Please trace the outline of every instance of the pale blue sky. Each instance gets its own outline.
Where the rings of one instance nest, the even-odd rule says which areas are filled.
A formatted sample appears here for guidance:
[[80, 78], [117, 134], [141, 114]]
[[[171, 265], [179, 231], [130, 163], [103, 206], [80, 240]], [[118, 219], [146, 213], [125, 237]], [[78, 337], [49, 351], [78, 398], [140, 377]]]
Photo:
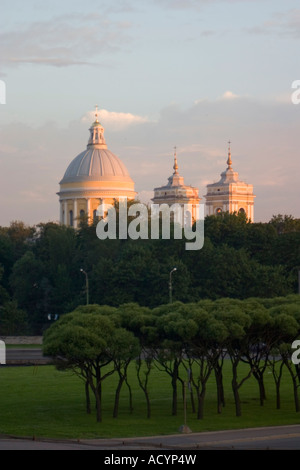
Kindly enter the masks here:
[[300, 107], [291, 103], [291, 83], [299, 78], [300, 4], [294, 0], [113, 0], [71, 0], [43, 2], [39, 0], [1, 0], [0, 33], [0, 79], [5, 81], [7, 89], [6, 104], [0, 107], [0, 225], [7, 225], [11, 220], [20, 219], [32, 223], [58, 219], [58, 184], [68, 164], [87, 144], [89, 126], [95, 104], [99, 104], [101, 121], [104, 126], [108, 147], [123, 160], [136, 184], [136, 189], [146, 201], [153, 188], [165, 183], [172, 170], [172, 155], [174, 144], [178, 147], [179, 170], [187, 183], [198, 187], [203, 198], [206, 184], [217, 180], [225, 167], [228, 138], [232, 140], [232, 156], [235, 169], [243, 180], [254, 185], [256, 220], [269, 220], [273, 214], [286, 213], [299, 217], [299, 143]]

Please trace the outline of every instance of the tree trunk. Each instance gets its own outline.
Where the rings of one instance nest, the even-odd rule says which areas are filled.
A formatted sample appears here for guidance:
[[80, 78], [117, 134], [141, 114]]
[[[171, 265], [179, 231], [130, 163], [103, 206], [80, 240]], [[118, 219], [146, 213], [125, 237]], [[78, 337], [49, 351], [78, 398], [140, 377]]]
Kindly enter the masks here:
[[206, 385], [204, 384], [203, 385], [202, 383], [201, 390], [200, 394], [198, 389], [198, 406], [197, 419], [199, 419], [199, 420], [204, 418], [204, 402], [206, 390]]
[[96, 416], [97, 422], [102, 422], [102, 417], [101, 400], [101, 390], [99, 394], [99, 390], [97, 386], [94, 391], [95, 398], [96, 402]]
[[264, 387], [263, 375], [260, 371], [256, 370], [257, 371], [253, 371], [253, 374], [258, 383], [259, 388], [259, 392], [260, 404], [262, 406], [264, 405], [264, 401], [266, 398], [265, 385]]
[[175, 416], [177, 415], [177, 373], [175, 376], [175, 372], [174, 370], [174, 374], [172, 377], [172, 387], [173, 391], [172, 400], [172, 415]]
[[86, 379], [85, 385], [85, 389], [86, 405], [86, 410], [87, 414], [91, 414], [91, 406], [89, 390], [89, 384], [87, 380]]
[[101, 422], [102, 420], [102, 409], [101, 405], [102, 399], [102, 392], [101, 373], [101, 369], [98, 363], [95, 368], [96, 372], [96, 384], [94, 392], [96, 401], [96, 410], [97, 422]]
[[233, 369], [232, 388], [234, 397], [236, 413], [236, 416], [239, 417], [241, 416], [241, 403], [239, 393], [239, 388], [237, 380], [237, 366], [238, 365], [234, 364], [233, 365], [232, 371]]
[[295, 407], [295, 411], [298, 412], [300, 411], [299, 403], [298, 390], [298, 386], [297, 384], [298, 372], [296, 367], [296, 374], [293, 373], [292, 366], [289, 362], [289, 361], [285, 356], [283, 359], [286, 366], [291, 376], [293, 384], [294, 400]]
[[151, 415], [151, 411], [150, 400], [149, 395], [147, 389], [144, 390], [146, 400], [147, 408], [147, 419], [150, 419]]
[[293, 385], [294, 395], [295, 411], [298, 412], [299, 412], [300, 408], [299, 409], [299, 405], [298, 388], [296, 380], [296, 377], [292, 377]]
[[281, 405], [280, 394], [280, 381], [277, 381], [276, 384], [276, 409], [280, 409]]
[[192, 413], [195, 413], [196, 411], [195, 405], [195, 401], [194, 397], [193, 388], [190, 382], [190, 397], [191, 403]]
[[214, 368], [216, 381], [217, 391], [217, 411], [220, 415], [222, 411], [222, 407], [225, 407], [225, 399], [223, 383], [222, 367], [218, 366]]
[[119, 406], [120, 395], [121, 389], [125, 379], [125, 376], [120, 376], [118, 385], [116, 390], [115, 397], [114, 407], [113, 414], [113, 418], [117, 418], [118, 414]]
[[129, 391], [129, 406], [130, 414], [134, 413], [133, 412], [133, 403], [132, 390], [130, 385], [127, 379], [127, 376], [125, 380], [125, 381]]
[[281, 407], [280, 387], [283, 369], [284, 363], [284, 361], [280, 361], [280, 365], [278, 374], [277, 375], [276, 368], [276, 361], [274, 360], [272, 361], [271, 359], [270, 364], [271, 368], [273, 377], [274, 379], [276, 391], [276, 409], [280, 409]]
[[240, 398], [238, 390], [238, 386], [237, 385], [233, 383], [232, 386], [234, 397], [235, 402], [236, 416], [239, 417], [241, 416], [241, 405]]
[[150, 419], [151, 415], [151, 410], [150, 399], [149, 394], [147, 389], [149, 376], [151, 371], [151, 361], [147, 362], [146, 363], [147, 367], [147, 371], [145, 374], [145, 379], [144, 383], [142, 382], [140, 374], [141, 373], [142, 361], [141, 357], [140, 356], [136, 363], [137, 365], [137, 376], [139, 384], [144, 393], [146, 401], [147, 411], [147, 418]]
[[[192, 413], [196, 413], [196, 409], [195, 402], [194, 393], [192, 383], [193, 385], [193, 376], [192, 367], [193, 361], [190, 357], [189, 359], [189, 369], [188, 369], [184, 366], [186, 368], [188, 375], [188, 386], [190, 393], [190, 397]], [[183, 385], [184, 387], [184, 383], [183, 381]]]

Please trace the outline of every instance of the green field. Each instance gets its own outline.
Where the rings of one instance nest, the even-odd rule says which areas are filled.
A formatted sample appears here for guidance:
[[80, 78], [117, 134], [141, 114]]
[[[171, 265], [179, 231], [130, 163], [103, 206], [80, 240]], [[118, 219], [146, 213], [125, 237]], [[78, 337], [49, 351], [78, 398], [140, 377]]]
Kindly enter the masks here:
[[[130, 382], [132, 386], [134, 411], [130, 415], [128, 401], [128, 390], [125, 385], [122, 392], [118, 418], [112, 418], [112, 414], [117, 376], [112, 376], [105, 380], [103, 386], [103, 421], [97, 424], [95, 412], [87, 416], [85, 409], [84, 383], [69, 372], [60, 372], [51, 366], [27, 367], [0, 367], [0, 434], [18, 436], [60, 438], [96, 438], [127, 437], [170, 434], [176, 434], [184, 420], [183, 405], [181, 392], [177, 417], [171, 416], [171, 400], [172, 392], [169, 375], [155, 369], [151, 372], [150, 393], [152, 408], [152, 417], [147, 419], [144, 395], [138, 386], [133, 363], [130, 372]], [[250, 427], [296, 424], [300, 423], [300, 414], [295, 412], [291, 380], [286, 371], [282, 380], [281, 393], [281, 409], [277, 410], [275, 404], [275, 389], [272, 374], [267, 371], [265, 377], [267, 396], [264, 406], [260, 406], [256, 381], [252, 378], [245, 382], [240, 391], [242, 402], [242, 417], [236, 417], [234, 403], [230, 384], [231, 380], [230, 362], [225, 360], [224, 375], [226, 405], [221, 414], [216, 413], [216, 389], [213, 375], [208, 385], [205, 406], [205, 415], [203, 420], [198, 420], [191, 411], [190, 402], [188, 401], [187, 423], [193, 432]]]

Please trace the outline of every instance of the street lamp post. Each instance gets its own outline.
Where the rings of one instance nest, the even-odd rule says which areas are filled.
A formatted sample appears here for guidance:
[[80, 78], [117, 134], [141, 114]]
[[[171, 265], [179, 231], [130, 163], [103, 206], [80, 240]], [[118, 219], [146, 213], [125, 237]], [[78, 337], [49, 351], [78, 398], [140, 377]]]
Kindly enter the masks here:
[[178, 269], [175, 267], [170, 271], [169, 286], [169, 291], [170, 305], [172, 302], [172, 276], [173, 272], [174, 272]]
[[86, 279], [86, 304], [89, 305], [89, 285], [88, 276], [86, 272], [81, 268], [80, 271], [85, 275]]

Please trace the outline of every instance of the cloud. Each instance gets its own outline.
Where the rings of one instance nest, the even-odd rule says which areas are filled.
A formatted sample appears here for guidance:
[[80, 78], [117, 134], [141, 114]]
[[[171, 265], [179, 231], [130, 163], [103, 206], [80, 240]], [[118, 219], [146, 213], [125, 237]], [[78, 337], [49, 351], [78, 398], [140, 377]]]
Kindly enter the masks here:
[[291, 36], [296, 38], [300, 38], [300, 9], [293, 9], [286, 12], [274, 13], [271, 18], [260, 25], [247, 29], [248, 33], [267, 35], [274, 34], [278, 35]]
[[[107, 126], [111, 130], [123, 130], [130, 126], [139, 124], [143, 124], [149, 122], [148, 118], [143, 116], [135, 115], [130, 113], [118, 112], [109, 111], [104, 109], [98, 110], [98, 118], [103, 126]], [[95, 111], [90, 111], [84, 115], [81, 119], [82, 122], [86, 122], [90, 123], [95, 120]]]
[[239, 96], [230, 91], [226, 91], [221, 97], [221, 99], [226, 100], [232, 100], [238, 98], [239, 98]]
[[249, 3], [255, 1], [260, 2], [263, 0], [155, 0], [155, 2], [162, 6], [173, 9], [200, 9], [204, 6], [219, 3]]
[[94, 65], [98, 63], [99, 57], [119, 50], [128, 40], [127, 30], [129, 29], [129, 24], [124, 22], [113, 22], [106, 18], [97, 14], [91, 15], [81, 15], [71, 14], [53, 18], [46, 21], [40, 21], [29, 24], [18, 25], [17, 29], [0, 33], [0, 63], [7, 65], [14, 66], [26, 63], [31, 64], [40, 64], [58, 67], [74, 65]]
[[[240, 98], [244, 98], [240, 95], [238, 95], [233, 92], [229, 90], [226, 90], [222, 95], [217, 98], [217, 101], [232, 101]], [[208, 104], [210, 103], [210, 101], [206, 99], [198, 99], [194, 101], [194, 103], [195, 105]]]
[[86, 61], [75, 60], [67, 58], [52, 57], [54, 58], [48, 57], [49, 58], [34, 57], [20, 58], [12, 57], [9, 61], [11, 65], [16, 64], [16, 65], [25, 64], [44, 65], [49, 66], [62, 67], [78, 65], [96, 65]]

